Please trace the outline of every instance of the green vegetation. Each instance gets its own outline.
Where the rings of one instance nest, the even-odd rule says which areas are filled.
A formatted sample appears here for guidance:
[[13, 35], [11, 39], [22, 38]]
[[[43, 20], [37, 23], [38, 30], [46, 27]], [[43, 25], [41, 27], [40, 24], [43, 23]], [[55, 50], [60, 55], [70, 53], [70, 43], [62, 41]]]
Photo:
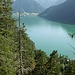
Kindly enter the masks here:
[[[41, 50], [37, 50], [35, 46], [35, 44], [28, 36], [26, 32], [26, 28], [22, 27], [23, 28], [18, 28], [16, 25], [16, 21], [13, 17], [12, 19], [12, 13], [11, 2], [12, 4], [11, 0], [3, 0], [1, 1], [0, 2], [0, 75], [74, 75], [75, 73], [75, 60], [71, 60], [64, 56], [58, 56], [58, 53], [55, 49], [50, 55], [50, 57], [47, 56], [45, 52]], [[19, 34], [20, 31], [20, 36]], [[20, 40], [20, 45], [19, 43]], [[19, 50], [20, 47], [20, 52]], [[21, 51], [21, 56], [20, 54]], [[22, 70], [22, 74], [21, 72]]]

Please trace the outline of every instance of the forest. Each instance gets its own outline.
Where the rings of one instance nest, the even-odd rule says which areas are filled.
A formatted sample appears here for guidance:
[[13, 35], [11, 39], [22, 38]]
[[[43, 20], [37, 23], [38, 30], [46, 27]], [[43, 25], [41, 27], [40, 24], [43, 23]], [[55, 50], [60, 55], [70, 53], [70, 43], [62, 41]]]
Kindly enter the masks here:
[[[18, 27], [16, 22], [18, 21], [14, 18], [12, 16], [13, 13], [12, 12], [13, 10], [11, 6], [12, 2], [11, 0], [0, 0], [0, 75], [75, 75], [75, 60], [68, 58], [68, 56], [60, 55], [59, 56], [57, 50], [53, 50], [53, 51], [50, 55], [49, 57], [44, 51], [40, 49], [36, 49], [35, 44], [29, 37], [27, 33], [26, 32], [26, 28], [23, 22], [23, 26], [21, 28], [20, 25], [20, 13], [19, 16], [19, 27]], [[73, 38], [73, 35], [70, 36]]]

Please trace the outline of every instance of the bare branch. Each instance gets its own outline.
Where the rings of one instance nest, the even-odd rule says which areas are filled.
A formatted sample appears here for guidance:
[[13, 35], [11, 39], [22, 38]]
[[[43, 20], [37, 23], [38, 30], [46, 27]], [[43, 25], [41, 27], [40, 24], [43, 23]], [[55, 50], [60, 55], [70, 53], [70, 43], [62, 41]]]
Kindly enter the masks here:
[[68, 43], [70, 47], [72, 47], [75, 51], [75, 49], [72, 45]]
[[75, 56], [75, 52], [72, 51], [72, 52]]

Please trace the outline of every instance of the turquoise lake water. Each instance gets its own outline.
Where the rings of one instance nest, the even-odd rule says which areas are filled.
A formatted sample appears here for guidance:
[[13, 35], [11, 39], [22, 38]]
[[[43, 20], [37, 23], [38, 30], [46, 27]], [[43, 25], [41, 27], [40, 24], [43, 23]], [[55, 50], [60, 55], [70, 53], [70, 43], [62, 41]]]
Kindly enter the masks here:
[[73, 45], [71, 46], [75, 47], [75, 41], [74, 37], [73, 39], [67, 34], [70, 33], [74, 33], [75, 31], [75, 25], [66, 24], [50, 21], [49, 21], [45, 19], [41, 18], [37, 16], [24, 16], [26, 17], [21, 17], [21, 23], [25, 23], [25, 25], [27, 29], [27, 33], [31, 39], [32, 40], [34, 41], [37, 49], [40, 49], [46, 52], [47, 55], [51, 55], [49, 54], [54, 50], [58, 50], [58, 53], [64, 55], [66, 55], [70, 58], [74, 59], [75, 57], [75, 55], [73, 55], [73, 51], [74, 53], [75, 51], [70, 45]]

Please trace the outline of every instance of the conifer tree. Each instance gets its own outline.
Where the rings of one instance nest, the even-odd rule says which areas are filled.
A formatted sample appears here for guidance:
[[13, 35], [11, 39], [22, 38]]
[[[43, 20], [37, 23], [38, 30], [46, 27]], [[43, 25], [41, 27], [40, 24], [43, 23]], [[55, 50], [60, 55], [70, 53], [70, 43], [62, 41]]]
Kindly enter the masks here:
[[57, 51], [54, 50], [50, 55], [50, 58], [48, 62], [46, 63], [45, 68], [46, 68], [45, 71], [45, 75], [60, 75], [60, 65], [58, 57], [58, 55]]
[[15, 30], [13, 30], [15, 27], [15, 21], [12, 17], [12, 11], [11, 4], [12, 4], [11, 0], [1, 0], [0, 3], [0, 33], [5, 36], [8, 34], [8, 35], [12, 36], [12, 35], [13, 32], [11, 32]]
[[15, 74], [16, 70], [16, 67], [15, 67], [17, 63], [15, 62], [17, 61], [14, 61], [16, 58], [17, 53], [15, 51], [15, 47], [14, 49], [15, 45], [15, 37], [14, 33], [16, 30], [16, 25], [15, 21], [12, 17], [12, 13], [11, 10], [12, 12], [11, 3], [12, 3], [11, 0], [0, 0], [0, 75], [15, 75], [16, 73]]

